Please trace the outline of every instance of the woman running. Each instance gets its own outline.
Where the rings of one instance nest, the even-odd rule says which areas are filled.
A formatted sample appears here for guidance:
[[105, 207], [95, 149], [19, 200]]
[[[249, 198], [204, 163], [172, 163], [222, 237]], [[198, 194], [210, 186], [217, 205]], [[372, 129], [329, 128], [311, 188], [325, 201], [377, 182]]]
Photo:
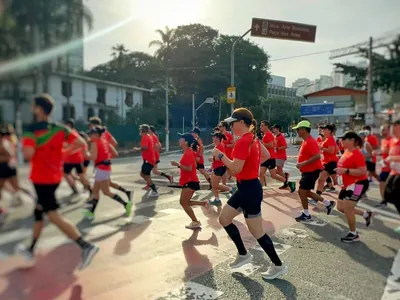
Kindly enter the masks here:
[[239, 230], [236, 225], [231, 221], [243, 211], [247, 226], [252, 235], [256, 238], [259, 244], [267, 254], [273, 263], [269, 268], [267, 272], [261, 274], [264, 279], [274, 279], [288, 272], [288, 267], [283, 265], [275, 250], [272, 240], [265, 232], [263, 226], [263, 220], [261, 214], [261, 206], [263, 198], [262, 186], [258, 177], [260, 162], [266, 161], [269, 157], [269, 152], [259, 141], [255, 136], [256, 122], [253, 118], [253, 114], [247, 108], [238, 108], [233, 112], [232, 116], [225, 120], [229, 123], [235, 136], [239, 137], [233, 150], [232, 156], [233, 160], [229, 159], [219, 150], [214, 148], [212, 152], [213, 156], [220, 159], [226, 166], [236, 174], [238, 190], [232, 196], [222, 210], [219, 221], [226, 231], [229, 236], [237, 247], [238, 253], [236, 260], [230, 264], [230, 268], [237, 268], [251, 262], [253, 258], [244, 245]]
[[376, 165], [373, 161], [373, 152], [374, 150], [372, 146], [369, 142], [367, 138], [369, 134], [368, 130], [363, 130], [358, 133], [362, 141], [362, 144], [360, 145], [362, 153], [364, 156], [366, 163], [367, 170], [369, 174], [374, 173], [376, 169]]
[[132, 209], [132, 201], [128, 197], [128, 202], [124, 201], [119, 195], [115, 194], [110, 191], [111, 163], [111, 158], [117, 156], [118, 154], [114, 147], [105, 140], [102, 135], [105, 131], [104, 127], [96, 126], [90, 130], [89, 134], [91, 141], [91, 158], [94, 162], [95, 168], [95, 172], [94, 185], [92, 191], [92, 199], [87, 202], [83, 213], [86, 218], [90, 219], [94, 219], [95, 215], [95, 210], [98, 204], [100, 197], [100, 190], [107, 196], [108, 196], [124, 206], [126, 212], [126, 216], [129, 217]]
[[355, 216], [356, 214], [361, 216], [365, 219], [367, 228], [370, 224], [373, 215], [371, 211], [363, 211], [356, 208], [357, 202], [361, 199], [368, 189], [369, 185], [366, 163], [363, 153], [359, 149], [363, 143], [362, 138], [354, 132], [347, 132], [342, 138], [345, 151], [344, 153], [337, 163], [336, 173], [338, 176], [338, 184], [342, 186], [338, 198], [337, 209], [346, 215], [350, 231], [345, 237], [341, 238], [341, 241], [347, 243], [358, 242], [360, 239], [356, 229], [356, 221]]
[[[212, 163], [212, 168], [213, 172], [211, 176], [211, 185], [214, 196], [214, 200], [208, 203], [215, 206], [221, 206], [222, 203], [219, 197], [219, 191], [225, 192], [229, 192], [234, 193], [236, 189], [225, 185], [224, 184], [220, 184], [221, 180], [225, 174], [227, 169], [220, 159], [211, 156], [210, 160]], [[219, 150], [226, 155], [226, 149], [222, 141], [226, 139], [224, 134], [215, 131], [212, 135], [215, 148]]]
[[[222, 120], [218, 126], [218, 131], [223, 134], [224, 134], [226, 139], [223, 142], [225, 149], [226, 156], [230, 159], [232, 158], [232, 153], [235, 142], [233, 135], [229, 132], [229, 124]], [[234, 174], [228, 169], [227, 168], [227, 172], [223, 177], [222, 183], [226, 185], [227, 175], [228, 173], [229, 177], [228, 179], [231, 179]]]
[[81, 131], [79, 134], [84, 140], [86, 143], [84, 147], [82, 149], [82, 153], [84, 157], [83, 169], [83, 173], [86, 174], [87, 174], [87, 169], [90, 164], [90, 153], [88, 150], [88, 145], [90, 141], [89, 137], [85, 132]]
[[193, 136], [197, 143], [197, 149], [194, 150], [196, 154], [196, 161], [197, 165], [196, 167], [199, 171], [205, 178], [210, 184], [210, 190], [211, 188], [211, 181], [210, 176], [206, 170], [205, 171], [204, 160], [204, 148], [203, 143], [199, 135], [200, 135], [200, 129], [198, 128], [194, 128], [192, 132], [192, 136]]
[[199, 180], [197, 176], [196, 167], [196, 155], [193, 149], [197, 149], [197, 143], [191, 133], [186, 133], [182, 134], [179, 134], [179, 144], [183, 151], [183, 155], [179, 163], [175, 161], [171, 161], [171, 165], [180, 168], [180, 178], [179, 183], [182, 188], [180, 199], [180, 203], [182, 207], [191, 220], [190, 224], [185, 227], [188, 229], [196, 229], [201, 228], [201, 222], [197, 219], [193, 210], [191, 206], [201, 206], [208, 207], [208, 202], [199, 201], [195, 201], [191, 200], [192, 197], [195, 191], [200, 190], [200, 184]]

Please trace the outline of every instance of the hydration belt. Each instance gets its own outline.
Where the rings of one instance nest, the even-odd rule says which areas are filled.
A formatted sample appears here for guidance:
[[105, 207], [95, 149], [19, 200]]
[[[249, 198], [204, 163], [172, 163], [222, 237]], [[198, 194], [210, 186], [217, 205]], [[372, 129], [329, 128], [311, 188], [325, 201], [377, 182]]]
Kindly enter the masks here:
[[100, 165], [110, 166], [112, 164], [111, 161], [112, 160], [105, 160], [100, 162], [99, 162], [95, 164], [96, 167]]

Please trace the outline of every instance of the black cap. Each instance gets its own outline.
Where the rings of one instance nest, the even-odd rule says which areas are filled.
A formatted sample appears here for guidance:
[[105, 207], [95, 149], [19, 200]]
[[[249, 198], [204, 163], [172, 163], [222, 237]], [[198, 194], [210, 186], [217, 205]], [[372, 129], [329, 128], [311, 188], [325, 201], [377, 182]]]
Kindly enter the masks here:
[[226, 136], [223, 134], [219, 132], [214, 132], [210, 134], [213, 136], [215, 136], [221, 139], [222, 139], [226, 140]]
[[277, 124], [275, 124], [271, 127], [273, 128], [277, 128], [275, 129], [281, 130], [282, 129], [281, 125]]
[[360, 137], [356, 132], [352, 131], [349, 131], [344, 134], [344, 135], [340, 137], [343, 140], [352, 139], [359, 140], [360, 138]]
[[185, 133], [178, 133], [179, 138], [183, 138], [189, 145], [192, 145], [193, 144], [195, 140], [191, 133], [187, 133], [189, 132]]
[[87, 132], [88, 135], [96, 133], [96, 134], [100, 134], [100, 135], [105, 132], [105, 128], [100, 126], [95, 126]]
[[198, 127], [196, 127], [191, 131], [194, 133], [198, 134], [199, 135], [201, 131], [200, 130]]
[[323, 126], [322, 129], [327, 129], [331, 131], [332, 132], [333, 132], [337, 129], [336, 128], [334, 125], [330, 124], [327, 124]]

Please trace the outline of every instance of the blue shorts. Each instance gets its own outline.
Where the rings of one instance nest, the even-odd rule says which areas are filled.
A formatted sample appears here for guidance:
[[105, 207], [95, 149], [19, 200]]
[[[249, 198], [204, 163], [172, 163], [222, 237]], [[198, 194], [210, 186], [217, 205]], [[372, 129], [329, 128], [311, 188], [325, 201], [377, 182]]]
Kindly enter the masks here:
[[390, 172], [381, 172], [379, 175], [379, 182], [386, 182], [386, 181], [390, 174]]

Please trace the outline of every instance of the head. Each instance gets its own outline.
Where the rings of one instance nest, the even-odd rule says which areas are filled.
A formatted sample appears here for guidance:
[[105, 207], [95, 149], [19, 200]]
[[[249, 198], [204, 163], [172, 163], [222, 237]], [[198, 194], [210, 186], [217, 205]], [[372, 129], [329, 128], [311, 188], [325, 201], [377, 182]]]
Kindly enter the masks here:
[[336, 126], [333, 124], [328, 124], [324, 126], [323, 127], [323, 136], [326, 138], [330, 137], [328, 136], [333, 136], [336, 130]]
[[310, 135], [311, 131], [311, 124], [309, 121], [305, 120], [301, 121], [293, 128], [293, 129], [297, 131], [297, 133], [301, 138], [306, 139]]
[[235, 136], [241, 136], [248, 132], [252, 132], [255, 136], [256, 133], [257, 123], [255, 119], [253, 118], [253, 114], [248, 109], [244, 108], [239, 108], [235, 110], [234, 111], [230, 117], [224, 120], [226, 122], [229, 124]]
[[101, 126], [94, 126], [89, 130], [88, 135], [91, 141], [95, 141], [101, 138], [101, 135], [105, 132], [105, 128]]
[[365, 138], [369, 135], [369, 131], [367, 130], [362, 130], [358, 132], [358, 136], [361, 138], [362, 142], [363, 144], [365, 140]]
[[35, 122], [39, 122], [48, 121], [49, 118], [53, 110], [55, 103], [53, 98], [48, 94], [41, 94], [33, 99], [32, 108], [33, 117]]
[[152, 125], [150, 125], [149, 128], [149, 133], [151, 134], [155, 134], [156, 132], [156, 130], [154, 126]]
[[229, 131], [229, 126], [228, 122], [224, 121], [221, 121], [218, 126], [219, 130], [221, 133], [225, 133], [225, 132]]
[[265, 133], [266, 132], [268, 131], [270, 127], [270, 123], [268, 121], [264, 120], [260, 122], [260, 128], [261, 132]]
[[348, 131], [341, 137], [343, 148], [351, 151], [352, 150], [358, 147], [361, 147], [363, 143], [363, 141], [360, 135], [353, 131]]
[[380, 128], [380, 133], [383, 138], [385, 138], [389, 136], [390, 136], [390, 125], [388, 124], [384, 124], [386, 125], [382, 125]]
[[187, 132], [187, 133], [178, 134], [179, 140], [179, 144], [182, 149], [185, 150], [191, 147], [195, 150], [197, 149], [197, 145], [198, 145], [195, 139], [192, 134], [192, 133]]
[[322, 135], [323, 137], [323, 131], [325, 126], [321, 125], [318, 127], [318, 131], [319, 135]]
[[274, 126], [273, 124], [272, 130], [275, 135], [277, 135], [281, 133], [282, 129], [281, 125], [277, 124], [275, 124]]
[[214, 144], [217, 144], [221, 143], [222, 140], [226, 140], [226, 139], [225, 135], [219, 132], [214, 132], [212, 135], [212, 139]]
[[394, 122], [393, 123], [391, 127], [392, 135], [397, 138], [400, 138], [400, 119], [398, 119]]
[[75, 128], [75, 123], [74, 119], [71, 118], [64, 122], [65, 125], [71, 129]]
[[192, 130], [192, 134], [195, 139], [199, 138], [200, 133], [200, 129], [196, 127], [197, 128], [195, 128]]
[[102, 126], [102, 120], [98, 117], [93, 117], [89, 118], [89, 129], [90, 129], [95, 126]]
[[363, 131], [368, 131], [368, 135], [371, 134], [372, 130], [370, 126], [366, 125], [364, 126], [363, 127]]
[[139, 129], [139, 133], [142, 137], [143, 136], [149, 133], [150, 129], [149, 130], [149, 125], [145, 124], [141, 124], [143, 125], [140, 125]]
[[79, 134], [87, 143], [89, 141], [89, 137], [88, 134], [83, 131], [80, 131]]

